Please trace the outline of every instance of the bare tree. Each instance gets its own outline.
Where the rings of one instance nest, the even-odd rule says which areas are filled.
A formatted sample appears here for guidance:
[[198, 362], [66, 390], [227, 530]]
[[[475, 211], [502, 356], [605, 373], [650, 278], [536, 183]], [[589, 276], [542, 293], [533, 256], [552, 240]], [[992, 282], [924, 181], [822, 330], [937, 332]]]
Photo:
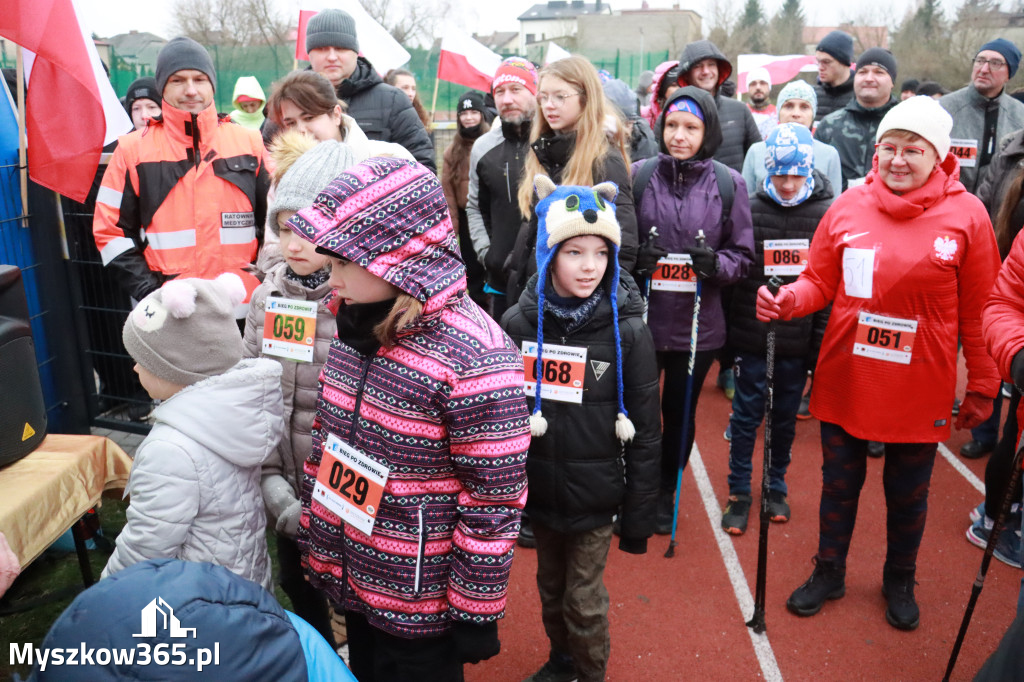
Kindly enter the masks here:
[[178, 34], [190, 37], [204, 45], [247, 46], [262, 44], [279, 44], [285, 42], [288, 36], [288, 22], [280, 16], [273, 0], [176, 0], [171, 10], [172, 23]]
[[440, 34], [440, 27], [442, 23], [457, 14], [457, 0], [358, 0], [366, 12], [387, 30], [398, 43], [405, 45], [417, 44], [430, 46], [435, 36]]

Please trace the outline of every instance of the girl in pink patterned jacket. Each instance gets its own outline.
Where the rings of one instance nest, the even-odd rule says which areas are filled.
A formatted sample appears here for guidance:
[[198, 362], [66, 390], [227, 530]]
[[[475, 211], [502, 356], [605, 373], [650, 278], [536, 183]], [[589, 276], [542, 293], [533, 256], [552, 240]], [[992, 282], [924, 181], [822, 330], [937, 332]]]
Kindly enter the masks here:
[[330, 256], [338, 329], [320, 378], [321, 394], [313, 427], [313, 450], [305, 463], [299, 540], [310, 581], [346, 610], [351, 668], [359, 680], [462, 680], [462, 663], [482, 660], [498, 653], [497, 620], [504, 615], [508, 579], [526, 491], [525, 460], [529, 444], [528, 413], [523, 391], [523, 361], [513, 342], [467, 295], [465, 272], [441, 187], [434, 175], [415, 162], [373, 157], [338, 176], [309, 207], [292, 217], [287, 226]]

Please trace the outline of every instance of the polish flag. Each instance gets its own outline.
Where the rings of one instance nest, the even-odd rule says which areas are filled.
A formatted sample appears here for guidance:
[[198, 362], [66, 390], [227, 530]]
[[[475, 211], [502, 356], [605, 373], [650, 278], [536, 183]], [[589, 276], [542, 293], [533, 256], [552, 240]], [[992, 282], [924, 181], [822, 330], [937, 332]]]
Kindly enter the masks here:
[[771, 77], [773, 86], [789, 82], [800, 72], [817, 72], [815, 59], [814, 55], [785, 55], [781, 56], [762, 54], [738, 55], [737, 64], [737, 95], [747, 92], [746, 81], [746, 76], [748, 72], [756, 68], [763, 67], [767, 69]]
[[315, 0], [305, 0], [302, 4], [312, 9], [300, 11], [297, 31], [295, 56], [297, 60], [310, 61], [305, 45], [307, 22], [320, 11], [329, 7], [341, 9], [349, 14], [355, 22], [357, 38], [360, 48], [359, 55], [367, 59], [378, 73], [382, 76], [392, 69], [401, 67], [411, 61], [411, 55], [384, 27], [368, 14], [358, 0], [332, 0], [328, 3]]
[[7, 0], [0, 16], [0, 35], [24, 48], [27, 87], [25, 120], [27, 131], [29, 175], [36, 183], [83, 203], [93, 183], [103, 146], [132, 129], [132, 123], [120, 103], [104, 71], [89, 30], [81, 21], [82, 13], [76, 11], [75, 0]]
[[442, 37], [437, 75], [438, 79], [455, 83], [484, 92], [489, 92], [496, 71], [502, 62], [502, 58], [474, 39], [464, 31], [451, 25], [447, 25]]
[[545, 61], [545, 65], [546, 65], [559, 60], [571, 57], [571, 54], [566, 50], [552, 41], [549, 44], [546, 54]]

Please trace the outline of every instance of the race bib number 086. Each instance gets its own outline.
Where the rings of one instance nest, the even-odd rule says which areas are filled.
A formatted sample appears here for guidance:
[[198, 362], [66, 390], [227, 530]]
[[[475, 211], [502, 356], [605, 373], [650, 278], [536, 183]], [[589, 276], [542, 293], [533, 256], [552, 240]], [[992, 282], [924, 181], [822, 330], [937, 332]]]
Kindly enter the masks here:
[[800, 275], [808, 264], [809, 244], [809, 239], [790, 239], [788, 240], [764, 240], [764, 272], [765, 276], [780, 275]]

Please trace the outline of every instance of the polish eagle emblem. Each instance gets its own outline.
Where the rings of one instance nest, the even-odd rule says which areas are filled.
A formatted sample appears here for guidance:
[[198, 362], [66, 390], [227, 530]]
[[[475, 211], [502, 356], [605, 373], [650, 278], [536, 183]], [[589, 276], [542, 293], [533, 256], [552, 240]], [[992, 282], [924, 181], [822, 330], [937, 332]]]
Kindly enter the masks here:
[[957, 241], [946, 236], [941, 237], [937, 237], [934, 242], [934, 247], [936, 254], [940, 260], [949, 261], [953, 259], [958, 247]]

